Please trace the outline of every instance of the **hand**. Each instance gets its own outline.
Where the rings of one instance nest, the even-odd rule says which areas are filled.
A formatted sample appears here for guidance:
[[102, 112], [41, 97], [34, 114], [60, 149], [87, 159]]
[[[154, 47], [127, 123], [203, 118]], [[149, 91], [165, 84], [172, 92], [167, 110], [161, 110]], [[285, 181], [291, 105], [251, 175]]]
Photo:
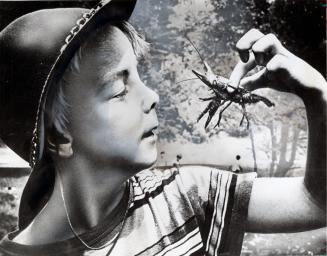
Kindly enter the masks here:
[[[326, 201], [326, 137], [327, 83], [324, 77], [310, 65], [287, 50], [273, 34], [266, 35], [255, 29], [248, 31], [238, 42], [236, 46], [241, 59], [234, 68], [230, 77], [230, 84], [235, 87], [241, 86], [252, 91], [253, 90], [266, 87], [296, 94], [302, 99], [306, 107], [308, 130], [308, 146], [304, 187], [301, 179], [295, 182], [284, 178], [285, 191], [291, 191], [290, 196], [287, 200], [284, 193], [275, 193], [275, 191], [281, 192], [279, 181], [275, 182], [268, 178], [266, 182], [256, 182], [253, 188], [250, 201], [248, 219], [250, 230], [260, 230], [264, 232], [280, 229], [286, 232], [309, 228], [325, 225], [325, 213]], [[263, 66], [261, 70], [250, 76], [245, 77], [255, 66]], [[267, 195], [261, 192], [267, 190]], [[289, 190], [292, 183], [293, 189]]]
[[[230, 78], [230, 84], [235, 87], [239, 85], [252, 91], [259, 88], [263, 88], [267, 87], [281, 91], [294, 93], [303, 98], [312, 94], [305, 94], [308, 90], [319, 91], [326, 99], [326, 91], [327, 85], [326, 81], [322, 75], [310, 65], [287, 50], [280, 42], [275, 35], [271, 34], [265, 35], [256, 29], [252, 29], [245, 34], [237, 43], [236, 47], [239, 53], [241, 59], [235, 67]], [[253, 75], [243, 78], [246, 74], [256, 66], [263, 66], [264, 68]]]

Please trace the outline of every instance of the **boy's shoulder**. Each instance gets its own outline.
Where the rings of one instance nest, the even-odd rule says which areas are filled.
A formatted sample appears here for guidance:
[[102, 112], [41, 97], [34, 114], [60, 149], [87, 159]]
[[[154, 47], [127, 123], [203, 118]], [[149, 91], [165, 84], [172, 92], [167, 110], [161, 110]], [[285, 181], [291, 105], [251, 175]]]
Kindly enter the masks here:
[[173, 166], [165, 166], [153, 167], [149, 169], [144, 170], [136, 174], [134, 177], [137, 182], [146, 184], [147, 183], [151, 183], [160, 182], [164, 180], [173, 179], [177, 176], [183, 178], [197, 178], [205, 176], [209, 177], [212, 172], [216, 172], [229, 173], [229, 172], [216, 167], [200, 165], [175, 165]]
[[253, 176], [253, 172], [247, 173], [235, 173], [227, 168], [221, 166], [215, 165], [211, 165], [189, 164], [184, 165], [162, 166], [151, 167], [152, 168], [144, 170], [138, 173], [134, 176], [138, 180], [157, 180], [166, 179], [172, 176], [180, 175], [184, 177], [190, 177], [196, 178], [203, 177], [207, 177], [213, 174], [230, 175], [235, 175], [239, 177]]
[[215, 184], [217, 180], [222, 180], [227, 182], [233, 179], [239, 183], [245, 180], [252, 180], [256, 175], [253, 173], [236, 174], [231, 171], [226, 170], [219, 166], [207, 165], [195, 165], [179, 165], [164, 167], [153, 167], [149, 169], [144, 170], [136, 174], [132, 179], [132, 180], [136, 187], [140, 188], [143, 192], [150, 192], [160, 187], [163, 187], [167, 185], [174, 184], [178, 186], [182, 186], [187, 189], [191, 189], [195, 187], [200, 187], [203, 189], [207, 188], [211, 186], [210, 184]]

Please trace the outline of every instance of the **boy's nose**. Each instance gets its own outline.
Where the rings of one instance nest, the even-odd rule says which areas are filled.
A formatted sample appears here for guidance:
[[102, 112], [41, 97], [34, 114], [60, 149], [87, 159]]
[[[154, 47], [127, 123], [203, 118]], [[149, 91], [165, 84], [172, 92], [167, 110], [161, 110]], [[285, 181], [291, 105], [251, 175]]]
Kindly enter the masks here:
[[145, 85], [144, 84], [145, 89], [144, 93], [143, 100], [142, 104], [144, 112], [147, 113], [154, 109], [159, 102], [159, 96], [154, 90], [150, 88]]

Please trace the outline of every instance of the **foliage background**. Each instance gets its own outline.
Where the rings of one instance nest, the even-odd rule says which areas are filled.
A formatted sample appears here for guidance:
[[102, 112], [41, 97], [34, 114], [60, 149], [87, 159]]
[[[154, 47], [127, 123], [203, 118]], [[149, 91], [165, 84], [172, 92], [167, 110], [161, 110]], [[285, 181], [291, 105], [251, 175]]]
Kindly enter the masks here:
[[[183, 164], [196, 163], [221, 165], [226, 167], [240, 165], [244, 171], [257, 167], [258, 176], [302, 176], [305, 163], [307, 132], [305, 112], [302, 102], [294, 95], [277, 93], [271, 90], [265, 89], [258, 92], [272, 100], [277, 106], [271, 109], [260, 103], [248, 108], [251, 120], [251, 129], [247, 130], [244, 126], [240, 127], [241, 112], [239, 106], [233, 105], [224, 113], [220, 128], [204, 130], [204, 119], [197, 123], [196, 119], [205, 106], [198, 98], [208, 95], [207, 88], [196, 80], [179, 83], [177, 82], [194, 77], [190, 69], [203, 70], [201, 60], [185, 36], [190, 38], [216, 73], [228, 77], [238, 60], [235, 50], [235, 43], [245, 32], [254, 27], [265, 33], [275, 33], [287, 48], [308, 62], [326, 76], [326, 14], [322, 1], [314, 0], [185, 0], [155, 1], [139, 0], [131, 21], [151, 44], [150, 55], [140, 64], [140, 71], [145, 82], [159, 93], [161, 101], [158, 107], [160, 125], [159, 134], [159, 154], [158, 165], [170, 165], [177, 161]], [[271, 235], [247, 234], [244, 244], [243, 255], [315, 255], [326, 254], [325, 243], [325, 229], [290, 235], [285, 234]], [[8, 162], [17, 167], [17, 162], [10, 157], [6, 158], [8, 151], [2, 148], [0, 152], [0, 164], [0, 189], [0, 236], [15, 227], [18, 198], [26, 178], [26, 168], [8, 169]], [[79, 2], [65, 1], [63, 2], [0, 2], [0, 24], [2, 28], [13, 18], [32, 10], [57, 6], [73, 6], [77, 4], [85, 7], [92, 6], [93, 2]], [[242, 159], [236, 160], [238, 154]]]
[[[258, 176], [303, 176], [306, 157], [307, 131], [305, 109], [300, 99], [293, 95], [278, 93], [268, 89], [257, 92], [271, 99], [277, 105], [272, 110], [261, 103], [247, 108], [251, 118], [251, 127], [250, 132], [244, 127], [239, 127], [241, 116], [240, 108], [233, 104], [225, 113], [219, 128], [204, 130], [205, 117], [197, 124], [196, 119], [205, 106], [198, 98], [208, 95], [206, 86], [195, 80], [179, 83], [177, 82], [194, 77], [190, 69], [204, 70], [201, 61], [195, 50], [186, 38], [187, 35], [196, 46], [202, 56], [217, 74], [228, 77], [238, 60], [235, 48], [236, 41], [253, 26], [265, 33], [274, 33], [288, 49], [308, 62], [326, 76], [326, 13], [322, 1], [290, 0], [187, 0], [159, 1], [154, 2], [141, 0], [131, 21], [145, 34], [147, 40], [152, 44], [150, 56], [145, 62], [142, 71], [145, 81], [160, 93], [161, 101], [159, 106], [160, 132], [160, 154], [158, 165], [166, 165], [176, 161], [183, 163], [203, 163], [230, 166], [241, 165], [244, 170], [257, 166]], [[244, 244], [243, 255], [315, 255], [326, 254], [325, 228], [317, 231], [294, 234], [262, 235], [256, 234], [247, 234]], [[237, 155], [241, 156], [241, 160], [236, 160]]]

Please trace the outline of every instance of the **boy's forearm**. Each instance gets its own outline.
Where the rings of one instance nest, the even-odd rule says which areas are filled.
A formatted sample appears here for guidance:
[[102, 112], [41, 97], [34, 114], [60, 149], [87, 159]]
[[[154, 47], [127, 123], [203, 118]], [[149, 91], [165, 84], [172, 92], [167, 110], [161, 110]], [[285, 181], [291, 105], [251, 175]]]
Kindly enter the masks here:
[[305, 104], [306, 108], [308, 124], [308, 148], [306, 170], [304, 181], [306, 189], [307, 189], [314, 201], [322, 207], [325, 208], [326, 204], [326, 121], [327, 85], [326, 81], [323, 79], [317, 84], [315, 89], [311, 88], [300, 96]]

